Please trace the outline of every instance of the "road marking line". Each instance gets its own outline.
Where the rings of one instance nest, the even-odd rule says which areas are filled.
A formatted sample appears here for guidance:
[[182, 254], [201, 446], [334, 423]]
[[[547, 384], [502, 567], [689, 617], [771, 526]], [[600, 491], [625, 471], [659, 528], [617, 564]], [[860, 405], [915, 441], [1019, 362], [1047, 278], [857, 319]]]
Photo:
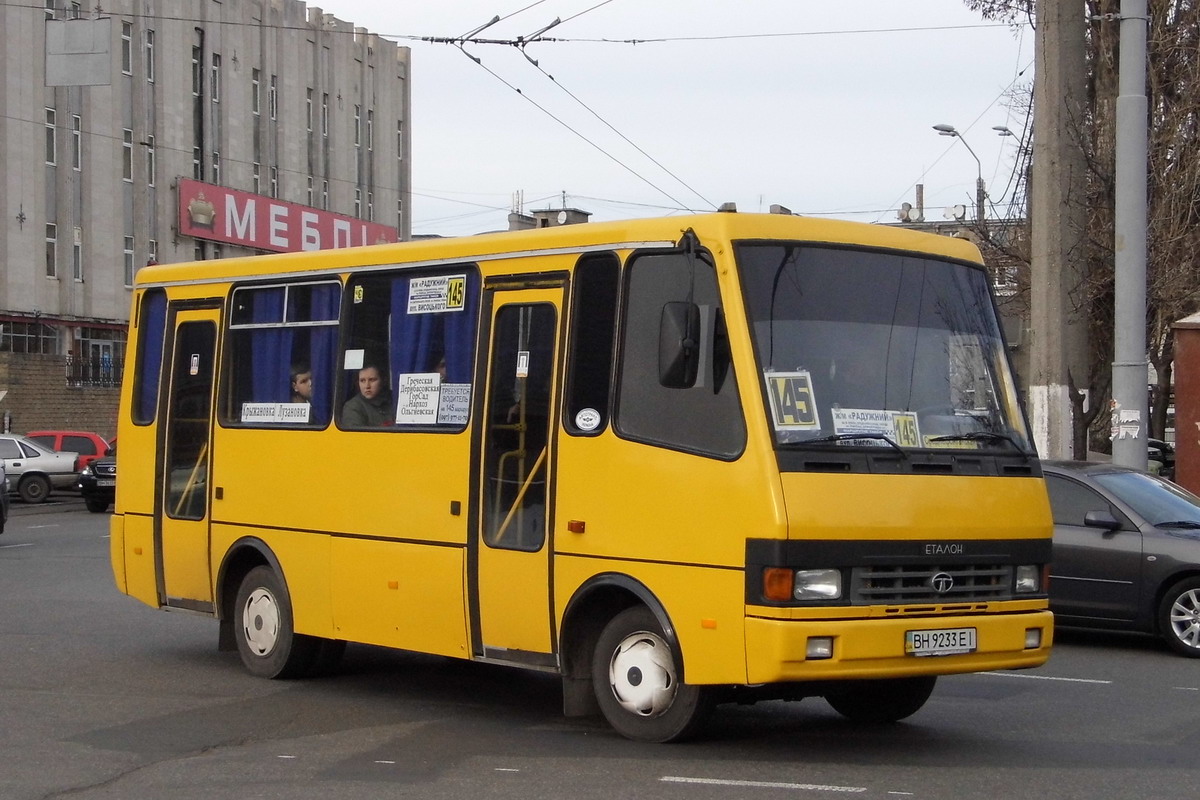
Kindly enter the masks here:
[[1108, 680], [1088, 679], [1048, 676], [998, 672], [983, 672], [979, 674], [1001, 677], [1020, 678], [1024, 679], [1069, 682], [1106, 685], [1110, 685], [1114, 682]]
[[385, 764], [394, 765], [396, 762], [393, 760], [377, 760], [373, 763], [380, 764]]
[[12, 548], [25, 547], [33, 546], [34, 543], [19, 543], [21, 544], [4, 545], [0, 545], [0, 549]]
[[32, 530], [50, 528], [56, 528], [61, 526], [57, 524], [48, 524], [46, 525], [31, 525], [28, 529]]
[[293, 755], [278, 755], [277, 758], [282, 759], [296, 759], [297, 757]]
[[521, 770], [514, 768], [495, 768], [495, 771], [506, 772], [516, 773]]
[[908, 796], [912, 796], [915, 794], [910, 792], [894, 791], [888, 791], [887, 794], [889, 795]]
[[1200, 687], [1173, 687], [1174, 689], [1184, 691], [1190, 691], [1195, 692], [1200, 691]]
[[660, 782], [713, 785], [739, 787], [789, 789], [821, 791], [849, 793], [859, 793], [867, 791], [867, 787], [853, 787], [795, 783], [700, 778], [676, 776], [665, 776], [660, 778]]

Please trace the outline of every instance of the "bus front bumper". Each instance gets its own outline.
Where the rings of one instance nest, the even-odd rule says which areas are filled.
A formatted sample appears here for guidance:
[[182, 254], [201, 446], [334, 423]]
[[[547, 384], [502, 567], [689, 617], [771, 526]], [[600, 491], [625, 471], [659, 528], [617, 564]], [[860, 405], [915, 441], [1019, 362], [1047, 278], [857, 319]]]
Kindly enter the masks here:
[[[842, 620], [770, 619], [750, 616], [745, 621], [748, 682], [752, 684], [816, 680], [889, 678], [1039, 667], [1049, 658], [1053, 635], [1053, 616], [1048, 610], [1001, 614]], [[974, 629], [974, 650], [947, 654], [913, 655], [905, 649], [909, 633], [952, 632]], [[931, 635], [916, 637], [928, 642]]]

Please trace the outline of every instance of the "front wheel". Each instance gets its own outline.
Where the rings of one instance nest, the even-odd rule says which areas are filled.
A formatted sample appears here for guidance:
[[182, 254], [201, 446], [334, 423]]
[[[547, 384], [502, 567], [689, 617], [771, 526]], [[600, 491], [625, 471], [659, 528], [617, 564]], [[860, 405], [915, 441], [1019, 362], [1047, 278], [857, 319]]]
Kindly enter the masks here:
[[89, 497], [85, 499], [85, 505], [88, 511], [94, 513], [103, 513], [107, 511], [110, 504], [107, 500], [100, 498]]
[[317, 642], [311, 637], [294, 633], [289, 596], [285, 584], [273, 569], [267, 566], [260, 566], [248, 571], [239, 588], [235, 605], [234, 631], [237, 647], [243, 663], [253, 675], [268, 678], [289, 678], [304, 674], [316, 656]]
[[51, 487], [48, 479], [41, 475], [28, 475], [23, 477], [18, 485], [18, 491], [24, 502], [32, 504], [44, 502], [50, 492]]
[[931, 695], [937, 680], [935, 675], [911, 678], [868, 680], [848, 682], [844, 688], [826, 695], [826, 699], [836, 712], [853, 721], [864, 723], [890, 723], [899, 721], [917, 712], [926, 702]]
[[683, 683], [679, 678], [673, 653], [655, 616], [645, 606], [636, 606], [619, 613], [606, 625], [598, 639], [592, 663], [594, 689], [602, 714], [617, 732], [633, 740], [653, 742], [679, 741], [695, 733], [711, 709], [710, 692], [704, 687]]
[[1159, 608], [1158, 618], [1160, 632], [1173, 650], [1187, 657], [1200, 657], [1200, 578], [1189, 578], [1175, 584], [1165, 594]]

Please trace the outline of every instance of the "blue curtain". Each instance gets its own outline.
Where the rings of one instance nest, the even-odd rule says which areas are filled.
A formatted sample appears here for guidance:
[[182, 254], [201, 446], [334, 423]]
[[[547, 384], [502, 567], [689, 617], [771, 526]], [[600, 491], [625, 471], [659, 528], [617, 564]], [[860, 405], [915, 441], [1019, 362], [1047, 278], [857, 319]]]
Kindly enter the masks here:
[[[331, 397], [334, 380], [336, 375], [337, 326], [311, 328], [310, 351], [309, 355], [313, 382], [313, 395], [312, 422], [324, 424], [331, 418], [332, 401]], [[311, 320], [338, 320], [340, 304], [340, 285], [321, 285], [314, 288], [311, 295]]]
[[138, 407], [135, 420], [144, 423], [152, 422], [156, 415], [156, 404], [161, 376], [166, 316], [166, 297], [162, 290], [147, 292], [143, 299], [142, 315], [140, 320], [139, 345], [141, 363], [138, 372], [139, 388], [137, 394]]
[[391, 349], [390, 362], [393, 392], [397, 389], [399, 373], [435, 371], [438, 357], [446, 358], [446, 383], [470, 383], [473, 376], [476, 323], [478, 302], [478, 276], [468, 272], [463, 311], [411, 315], [407, 313], [410, 277], [394, 278], [392, 285], [391, 325], [390, 336]]
[[[293, 334], [291, 329], [276, 328], [255, 330], [252, 337], [251, 370], [252, 400], [256, 402], [288, 402], [290, 398], [290, 366]], [[252, 291], [251, 323], [283, 322], [284, 289], [279, 287]]]

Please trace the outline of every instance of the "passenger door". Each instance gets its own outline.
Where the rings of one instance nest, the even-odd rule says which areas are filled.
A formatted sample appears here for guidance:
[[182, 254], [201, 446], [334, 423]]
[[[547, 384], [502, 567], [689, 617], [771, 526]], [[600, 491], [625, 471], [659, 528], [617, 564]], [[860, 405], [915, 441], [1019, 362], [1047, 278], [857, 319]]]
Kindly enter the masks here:
[[159, 596], [163, 605], [211, 611], [213, 599], [209, 548], [211, 436], [213, 393], [216, 372], [219, 308], [173, 308], [167, 352], [165, 406], [159, 434], [156, 505]]
[[555, 665], [550, 576], [553, 510], [549, 503], [554, 472], [554, 440], [559, 337], [564, 288], [560, 282], [549, 288], [489, 289], [485, 294], [485, 317], [490, 329], [484, 393], [475, 453], [477, 472], [471, 582], [472, 641], [475, 656], [550, 668]]

